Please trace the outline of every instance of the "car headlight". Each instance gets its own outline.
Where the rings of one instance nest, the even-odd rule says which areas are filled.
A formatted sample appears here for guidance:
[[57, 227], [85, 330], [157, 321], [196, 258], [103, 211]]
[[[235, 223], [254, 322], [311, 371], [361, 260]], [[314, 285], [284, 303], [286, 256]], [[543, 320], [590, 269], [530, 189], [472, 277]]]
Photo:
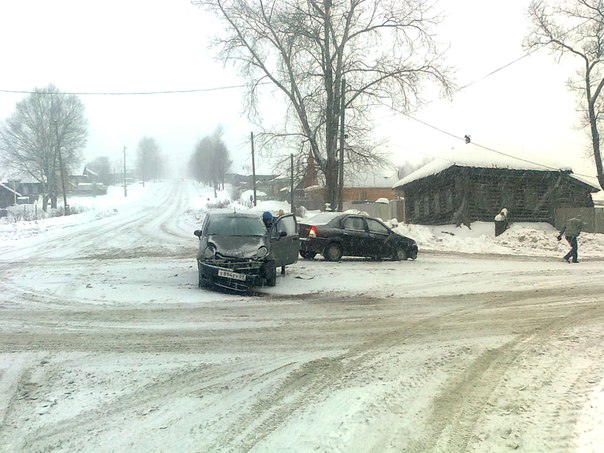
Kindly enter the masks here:
[[256, 258], [260, 259], [263, 258], [268, 255], [268, 251], [267, 247], [263, 246], [261, 246], [256, 253]]
[[216, 251], [215, 247], [212, 245], [208, 245], [204, 252], [204, 257], [207, 259], [214, 258]]

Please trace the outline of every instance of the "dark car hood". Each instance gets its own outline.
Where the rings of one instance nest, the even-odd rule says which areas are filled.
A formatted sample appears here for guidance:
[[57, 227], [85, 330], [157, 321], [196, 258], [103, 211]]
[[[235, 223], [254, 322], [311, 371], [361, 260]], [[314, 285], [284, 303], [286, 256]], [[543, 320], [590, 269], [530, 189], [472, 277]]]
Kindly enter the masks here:
[[265, 237], [255, 236], [221, 236], [213, 235], [208, 238], [208, 242], [215, 245], [218, 253], [225, 256], [240, 258], [251, 258], [255, 257], [259, 247], [268, 245]]

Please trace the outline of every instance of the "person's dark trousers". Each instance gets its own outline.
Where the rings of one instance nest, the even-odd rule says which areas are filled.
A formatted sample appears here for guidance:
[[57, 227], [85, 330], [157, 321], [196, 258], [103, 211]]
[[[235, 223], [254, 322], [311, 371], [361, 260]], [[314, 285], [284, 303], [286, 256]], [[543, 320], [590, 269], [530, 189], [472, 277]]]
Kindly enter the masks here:
[[578, 246], [577, 237], [573, 236], [568, 236], [568, 234], [565, 238], [571, 246], [571, 250], [564, 256], [564, 260], [570, 260], [575, 263], [578, 262]]

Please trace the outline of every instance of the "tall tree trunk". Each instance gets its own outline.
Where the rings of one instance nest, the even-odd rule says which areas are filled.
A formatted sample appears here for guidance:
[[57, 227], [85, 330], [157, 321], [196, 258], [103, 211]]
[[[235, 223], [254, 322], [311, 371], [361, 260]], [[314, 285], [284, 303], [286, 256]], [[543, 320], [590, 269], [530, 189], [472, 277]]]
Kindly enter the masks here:
[[327, 158], [325, 170], [326, 186], [326, 198], [325, 202], [330, 204], [331, 207], [334, 211], [337, 207], [337, 197], [338, 189], [337, 185], [338, 177], [337, 179], [338, 172], [337, 163], [332, 153]]
[[601, 188], [604, 188], [604, 171], [602, 163], [601, 153], [600, 148], [600, 139], [598, 130], [597, 125], [597, 120], [595, 111], [594, 104], [590, 99], [589, 102], [589, 117], [591, 132], [592, 144], [597, 174], [597, 178]]
[[335, 103], [334, 82], [330, 40], [331, 32], [331, 0], [324, 0], [325, 15], [324, 24], [324, 35], [325, 47], [324, 60], [325, 76], [324, 81], [326, 93], [325, 129], [326, 165], [325, 171], [326, 185], [326, 198], [325, 202], [329, 203], [333, 210], [337, 210], [337, 194], [338, 168], [335, 156], [336, 156], [337, 136], [338, 129], [337, 118], [334, 120]]

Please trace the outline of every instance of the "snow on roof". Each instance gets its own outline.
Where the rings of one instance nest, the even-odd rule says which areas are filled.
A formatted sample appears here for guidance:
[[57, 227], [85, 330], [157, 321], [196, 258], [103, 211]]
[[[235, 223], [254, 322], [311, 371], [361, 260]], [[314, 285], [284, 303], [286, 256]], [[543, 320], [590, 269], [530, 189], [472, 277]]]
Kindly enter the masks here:
[[571, 173], [569, 176], [600, 191], [602, 191], [602, 190], [600, 186], [596, 177], [593, 177]]
[[471, 143], [453, 148], [445, 155], [430, 162], [426, 165], [408, 175], [396, 183], [393, 188], [401, 187], [413, 181], [437, 174], [448, 168], [453, 166], [479, 168], [492, 168], [516, 170], [549, 171], [557, 171], [572, 172], [571, 168], [552, 161], [546, 161], [541, 158], [534, 158], [523, 151], [522, 156], [518, 157], [498, 153]]
[[84, 175], [87, 174], [95, 176], [98, 176], [98, 173], [86, 167], [85, 166], [83, 173]]
[[16, 196], [21, 197], [22, 195], [18, 192], [17, 192], [12, 188], [9, 186], [2, 183], [0, 183], [0, 187], [2, 187], [6, 189], [8, 191], [14, 194], [16, 194]]
[[392, 169], [386, 169], [377, 167], [376, 169], [368, 168], [361, 172], [356, 172], [351, 175], [346, 175], [344, 183], [345, 187], [360, 187], [383, 188], [392, 188], [393, 184], [399, 179], [396, 170]]

